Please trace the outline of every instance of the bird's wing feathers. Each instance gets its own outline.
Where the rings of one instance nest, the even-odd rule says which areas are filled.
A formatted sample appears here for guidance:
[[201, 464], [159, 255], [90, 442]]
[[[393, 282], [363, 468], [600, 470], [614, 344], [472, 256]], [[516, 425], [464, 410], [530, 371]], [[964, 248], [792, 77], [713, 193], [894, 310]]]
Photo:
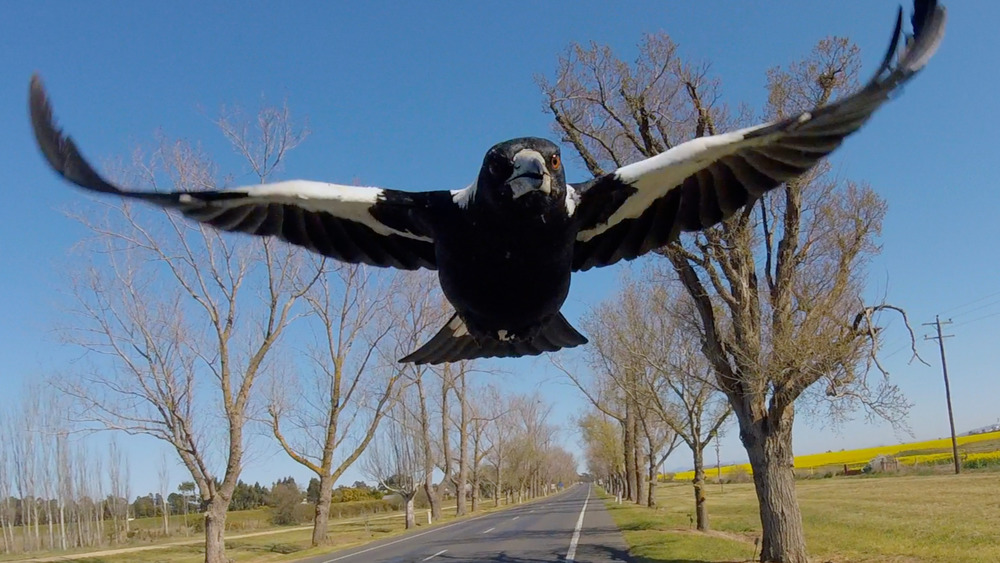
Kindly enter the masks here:
[[901, 36], [902, 15], [900, 11], [889, 50], [875, 75], [864, 88], [829, 105], [779, 121], [689, 141], [651, 158], [626, 166], [574, 188], [579, 201], [575, 211], [579, 228], [574, 250], [574, 270], [583, 270], [641, 256], [676, 239], [679, 232], [705, 229], [729, 217], [749, 201], [805, 172], [840, 145], [844, 138], [859, 129], [892, 93], [923, 67], [939, 45], [944, 33], [945, 9], [932, 0], [916, 0], [912, 21], [914, 36], [908, 37], [895, 65]]
[[425, 192], [417, 193], [298, 180], [212, 191], [157, 193], [124, 190], [102, 178], [82, 156], [71, 139], [63, 135], [54, 123], [50, 104], [39, 79], [33, 76], [30, 89], [30, 110], [32, 123], [38, 144], [53, 169], [67, 180], [86, 189], [146, 201], [165, 208], [176, 209], [188, 217], [226, 231], [241, 232], [262, 236], [274, 236], [342, 261], [405, 269], [436, 268], [433, 234], [428, 222], [428, 209], [439, 199], [452, 200], [449, 192]]

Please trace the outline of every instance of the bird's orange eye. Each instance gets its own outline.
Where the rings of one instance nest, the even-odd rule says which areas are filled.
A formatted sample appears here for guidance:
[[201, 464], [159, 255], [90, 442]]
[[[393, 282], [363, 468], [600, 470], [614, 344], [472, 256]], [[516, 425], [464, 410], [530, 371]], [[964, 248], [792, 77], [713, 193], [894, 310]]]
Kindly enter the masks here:
[[558, 171], [561, 166], [561, 160], [559, 154], [554, 154], [550, 156], [550, 167], [552, 171]]

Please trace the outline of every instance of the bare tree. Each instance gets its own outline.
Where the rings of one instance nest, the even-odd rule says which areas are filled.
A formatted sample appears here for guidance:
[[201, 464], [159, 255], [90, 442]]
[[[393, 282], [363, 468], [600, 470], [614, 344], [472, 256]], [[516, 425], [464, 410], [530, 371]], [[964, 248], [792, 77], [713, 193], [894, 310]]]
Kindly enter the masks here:
[[[399, 407], [407, 411], [406, 422], [415, 425], [414, 432], [419, 440], [420, 453], [419, 458], [424, 465], [422, 473], [423, 487], [431, 507], [432, 519], [441, 519], [441, 505], [440, 488], [434, 481], [434, 469], [440, 466], [444, 473], [441, 483], [449, 481], [451, 464], [441, 460], [450, 454], [450, 445], [443, 442], [448, 434], [449, 421], [447, 399], [451, 383], [451, 368], [447, 365], [437, 373], [426, 365], [405, 364], [399, 367], [403, 383], [409, 390]], [[444, 322], [445, 315], [450, 313], [439, 290], [436, 278], [429, 273], [417, 273], [406, 276], [396, 292], [392, 304], [393, 333], [388, 336], [392, 346], [387, 346], [385, 362], [394, 362], [424, 341]], [[435, 376], [441, 385], [433, 386]], [[435, 398], [441, 399], [435, 406]]]
[[38, 434], [37, 430], [41, 425], [41, 412], [38, 393], [29, 388], [22, 402], [12, 429], [11, 463], [12, 463], [14, 487], [21, 504], [21, 531], [25, 552], [41, 549], [37, 496], [38, 472], [37, 462]]
[[556, 430], [555, 426], [548, 422], [552, 406], [544, 403], [539, 394], [514, 397], [511, 402], [512, 419], [515, 423], [513, 435], [508, 443], [507, 454], [512, 484], [516, 484], [518, 502], [535, 497], [544, 492], [542, 480], [544, 476], [542, 469], [546, 454], [553, 446], [553, 440]]
[[112, 521], [112, 530], [115, 543], [121, 543], [127, 517], [125, 509], [128, 505], [128, 499], [124, 492], [125, 488], [124, 462], [122, 454], [115, 437], [112, 437], [109, 443], [108, 460], [108, 474], [110, 493], [108, 500], [108, 508]]
[[160, 501], [160, 508], [162, 519], [164, 537], [170, 536], [169, 527], [169, 505], [167, 502], [170, 486], [170, 474], [167, 455], [166, 452], [161, 452], [160, 458], [157, 471]]
[[315, 511], [312, 546], [326, 543], [332, 489], [337, 480], [359, 457], [372, 439], [390, 401], [401, 373], [397, 367], [379, 368], [377, 348], [393, 327], [389, 303], [397, 285], [377, 276], [367, 267], [326, 263], [335, 281], [324, 274], [306, 297], [314, 317], [319, 320], [320, 336], [311, 354], [314, 370], [305, 381], [284, 379], [274, 386], [268, 409], [272, 432], [286, 453], [294, 460], [314, 472], [319, 479], [320, 492]]
[[55, 466], [57, 485], [57, 496], [59, 525], [60, 549], [65, 550], [70, 546], [67, 528], [67, 505], [75, 500], [69, 442], [69, 431], [64, 425], [56, 428], [54, 435], [55, 443]]
[[0, 414], [0, 532], [2, 532], [4, 545], [4, 553], [10, 553], [15, 550], [14, 526], [15, 514], [15, 508], [12, 502], [11, 487], [11, 481], [13, 469], [13, 454], [12, 450], [15, 437], [13, 426], [12, 414], [9, 409], [4, 409]]
[[647, 448], [647, 473], [648, 487], [646, 503], [647, 507], [653, 508], [657, 506], [656, 495], [656, 488], [661, 468], [666, 459], [672, 454], [680, 443], [681, 436], [668, 424], [663, 421], [652, 416], [643, 416], [640, 421]]
[[[79, 420], [104, 428], [150, 435], [172, 445], [197, 485], [205, 510], [206, 563], [225, 562], [224, 530], [227, 509], [241, 471], [245, 449], [245, 427], [251, 413], [254, 383], [268, 367], [268, 358], [297, 314], [297, 305], [318, 275], [300, 257], [300, 251], [272, 240], [227, 235], [185, 221], [171, 213], [151, 212], [122, 203], [103, 203], [109, 216], [85, 222], [96, 236], [87, 243], [89, 264], [79, 271], [73, 286], [78, 305], [76, 326], [65, 331], [68, 339], [91, 353], [96, 365], [90, 373], [65, 378], [60, 385], [77, 400]], [[287, 153], [303, 139], [303, 133], [294, 129], [287, 108], [264, 108], [252, 120], [253, 126], [224, 117], [218, 124], [255, 176], [263, 183], [281, 165]], [[150, 159], [136, 158], [137, 180], [159, 189], [164, 182], [172, 190], [216, 188], [213, 163], [189, 144], [162, 141]], [[210, 444], [221, 444], [221, 465], [214, 457]], [[222, 409], [221, 428], [210, 410]]]
[[486, 428], [485, 432], [487, 454], [485, 458], [492, 465], [495, 474], [492, 478], [494, 485], [494, 506], [500, 506], [501, 496], [507, 498], [511, 490], [504, 480], [506, 478], [505, 470], [509, 464], [509, 457], [510, 445], [517, 425], [516, 414], [513, 408], [513, 397], [503, 395], [495, 389], [489, 393], [487, 412], [492, 422]]
[[[502, 396], [496, 386], [491, 385], [484, 389], [479, 389], [466, 398], [469, 412], [468, 420], [470, 427], [469, 439], [472, 447], [469, 457], [471, 489], [471, 511], [476, 512], [479, 508], [480, 500], [483, 484], [493, 481], [486, 472], [483, 464], [498, 446], [502, 448], [502, 432], [490, 432], [491, 428], [496, 428], [500, 418], [508, 412]], [[492, 490], [496, 506], [499, 506], [499, 476], [498, 474]], [[499, 474], [499, 467], [503, 456], [498, 456], [496, 469]]]
[[624, 354], [626, 350], [616, 344], [619, 338], [617, 324], [603, 321], [603, 312], [599, 307], [584, 319], [583, 326], [592, 339], [592, 345], [586, 350], [586, 357], [590, 368], [589, 377], [563, 365], [559, 360], [553, 358], [553, 362], [573, 383], [596, 409], [617, 421], [621, 428], [623, 471], [620, 476], [623, 483], [622, 496], [636, 503], [648, 502], [641, 493], [641, 485], [645, 480], [639, 444], [640, 421], [648, 409], [638, 399], [642, 391], [638, 363]]
[[[451, 449], [451, 435], [450, 402], [449, 397], [453, 392], [456, 373], [453, 364], [445, 364], [437, 369], [432, 369], [431, 373], [437, 375], [440, 381], [439, 393], [434, 397], [440, 400], [437, 404], [440, 417], [437, 429], [433, 429], [428, 419], [422, 426], [426, 431], [424, 435], [428, 441], [427, 446], [429, 452], [438, 448], [441, 450], [428, 459], [436, 460], [437, 467], [442, 471], [441, 480], [432, 490], [428, 489], [427, 493], [431, 503], [432, 517], [436, 520], [441, 519], [442, 499], [446, 484], [451, 483], [454, 467]], [[421, 416], [430, 417], [432, 407], [426, 404], [425, 396], [422, 392], [421, 397], [422, 405]]]
[[607, 489], [610, 494], [617, 495], [624, 494], [624, 450], [621, 438], [621, 428], [614, 419], [595, 407], [577, 420], [585, 446], [584, 453], [588, 471], [594, 476], [607, 482]]
[[[703, 351], [739, 422], [741, 439], [751, 460], [763, 528], [762, 561], [805, 562], [805, 543], [793, 483], [791, 436], [796, 401], [801, 397], [837, 399], [835, 409], [862, 403], [872, 413], [897, 421], [908, 405], [889, 380], [868, 381], [881, 338], [875, 314], [884, 310], [903, 311], [887, 305], [863, 305], [863, 267], [878, 248], [876, 241], [886, 204], [865, 185], [832, 180], [825, 162], [717, 227], [662, 250], [697, 308]], [[606, 46], [574, 47], [560, 61], [555, 83], [540, 81], [557, 130], [594, 174], [660, 152], [693, 137], [709, 134], [742, 121], [717, 102], [721, 84], [708, 76], [707, 67], [682, 62], [668, 36], [648, 35], [633, 66], [617, 59]], [[764, 112], [771, 117], [781, 117], [828, 103], [854, 86], [859, 65], [856, 47], [843, 38], [821, 40], [808, 58], [768, 72], [769, 100]]]
[[732, 412], [725, 397], [717, 388], [711, 369], [698, 350], [698, 332], [690, 330], [695, 315], [689, 299], [676, 295], [676, 284], [659, 280], [662, 276], [653, 268], [647, 268], [642, 277], [624, 276], [620, 291], [600, 306], [588, 317], [595, 342], [593, 354], [600, 356], [596, 363], [611, 373], [615, 381], [625, 381], [621, 390], [628, 395], [633, 395], [639, 419], [647, 429], [654, 420], [669, 427], [677, 437], [681, 438], [692, 452], [695, 476], [693, 482], [698, 530], [708, 530], [704, 462], [704, 450]]
[[[452, 389], [455, 396], [458, 401], [459, 411], [458, 421], [452, 421], [458, 435], [457, 475], [454, 481], [456, 496], [456, 516], [464, 516], [467, 511], [467, 504], [466, 491], [469, 479], [469, 435], [471, 414], [468, 396], [468, 390], [467, 372], [468, 362], [462, 362], [457, 365], [458, 371], [454, 378]], [[447, 434], [443, 439], [448, 441]]]
[[426, 466], [422, 458], [423, 450], [415, 421], [409, 420], [413, 415], [405, 408], [397, 407], [379, 431], [379, 435], [375, 438], [366, 452], [363, 467], [368, 476], [378, 482], [381, 487], [399, 495], [404, 503], [406, 528], [415, 527], [414, 498], [424, 481]]

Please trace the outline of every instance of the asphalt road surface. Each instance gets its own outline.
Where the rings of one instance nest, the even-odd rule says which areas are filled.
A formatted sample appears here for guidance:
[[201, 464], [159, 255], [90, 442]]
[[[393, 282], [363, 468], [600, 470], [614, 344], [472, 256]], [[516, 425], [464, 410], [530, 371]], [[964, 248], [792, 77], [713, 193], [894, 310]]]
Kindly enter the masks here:
[[596, 498], [589, 484], [579, 484], [558, 495], [498, 512], [470, 518], [350, 549], [302, 560], [298, 563], [418, 563], [491, 562], [514, 563], [554, 562], [604, 563], [630, 561], [621, 533], [615, 525], [600, 499]]

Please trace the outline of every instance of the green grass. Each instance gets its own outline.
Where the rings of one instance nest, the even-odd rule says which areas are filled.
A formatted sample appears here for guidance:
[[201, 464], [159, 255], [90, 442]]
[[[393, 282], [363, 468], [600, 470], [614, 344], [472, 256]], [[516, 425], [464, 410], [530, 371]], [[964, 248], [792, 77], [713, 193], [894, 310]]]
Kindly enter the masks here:
[[[905, 476], [884, 478], [840, 478], [796, 482], [810, 556], [819, 561], [846, 562], [881, 562], [916, 561], [960, 563], [1000, 561], [1000, 473], [970, 472], [962, 475]], [[660, 508], [652, 510], [632, 505], [609, 503], [612, 516], [622, 529], [633, 555], [648, 563], [691, 561], [703, 562], [746, 561], [751, 558], [754, 538], [760, 537], [756, 500], [752, 484], [726, 485], [723, 493], [716, 486], [709, 489], [708, 502], [712, 536], [692, 531], [693, 497], [690, 485], [668, 484], [659, 486], [658, 497]]]

